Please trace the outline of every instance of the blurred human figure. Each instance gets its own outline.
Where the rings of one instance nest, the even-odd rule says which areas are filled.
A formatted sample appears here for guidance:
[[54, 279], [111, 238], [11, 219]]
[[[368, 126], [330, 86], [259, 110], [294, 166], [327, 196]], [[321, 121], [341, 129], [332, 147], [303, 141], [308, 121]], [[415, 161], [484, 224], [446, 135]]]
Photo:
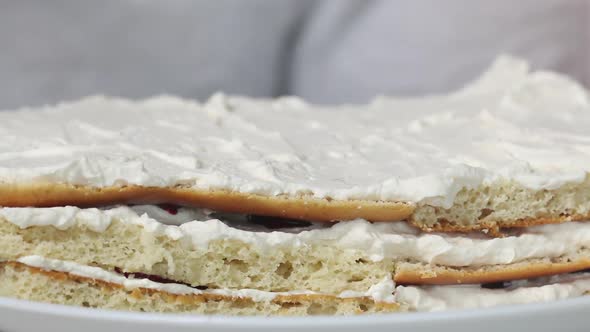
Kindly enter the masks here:
[[188, 0], [154, 1], [133, 0], [71, 1], [0, 1], [0, 105], [2, 109], [56, 102], [98, 93], [138, 98], [165, 92], [202, 100], [217, 91], [254, 96], [298, 95], [311, 101], [323, 103], [364, 102], [376, 94], [410, 95], [445, 92], [460, 86], [477, 75], [500, 53], [510, 53], [528, 58], [535, 66], [565, 72], [586, 84], [590, 83], [590, 0], [497, 0], [493, 1], [437, 0], [358, 1], [354, 0], [232, 0], [202, 1]]

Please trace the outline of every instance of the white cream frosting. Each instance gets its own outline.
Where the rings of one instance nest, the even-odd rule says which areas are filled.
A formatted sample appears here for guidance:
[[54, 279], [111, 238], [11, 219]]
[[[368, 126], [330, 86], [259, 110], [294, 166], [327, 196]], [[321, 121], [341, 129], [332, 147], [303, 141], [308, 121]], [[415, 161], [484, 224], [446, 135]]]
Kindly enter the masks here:
[[503, 289], [485, 289], [477, 285], [445, 286], [397, 286], [395, 293], [395, 300], [408, 306], [410, 310], [423, 311], [438, 311], [452, 309], [486, 308], [501, 305], [547, 302], [581, 296], [590, 290], [590, 274], [581, 274], [579, 275], [562, 275], [548, 279], [543, 285], [538, 282], [518, 282], [519, 286], [515, 288]]
[[[20, 257], [17, 261], [28, 266], [39, 268], [46, 270], [64, 272], [74, 275], [103, 281], [121, 285], [127, 289], [132, 289], [143, 288], [163, 291], [174, 294], [212, 294], [233, 297], [249, 298], [256, 302], [264, 302], [273, 300], [276, 296], [285, 295], [322, 294], [317, 292], [296, 290], [287, 292], [270, 292], [251, 289], [213, 289], [201, 290], [181, 284], [155, 282], [148, 279], [142, 279], [128, 278], [124, 276], [98, 267], [83, 265], [74, 262], [51, 259], [36, 255]], [[336, 296], [343, 298], [358, 297], [369, 297], [378, 302], [393, 302], [393, 293], [395, 286], [391, 276], [372, 286], [367, 292], [358, 292], [346, 291]]]
[[502, 180], [513, 180], [531, 189], [556, 188], [566, 183], [582, 181], [590, 169], [590, 97], [581, 86], [566, 77], [550, 72], [530, 72], [527, 63], [516, 58], [502, 57], [482, 77], [460, 91], [446, 96], [428, 96], [414, 99], [380, 98], [367, 105], [323, 106], [311, 105], [292, 97], [270, 100], [253, 99], [216, 95], [204, 104], [166, 96], [137, 101], [103, 97], [94, 97], [43, 108], [0, 112], [0, 181], [53, 181], [96, 186], [131, 184], [154, 186], [188, 185], [200, 188], [221, 188], [235, 191], [270, 195], [304, 193], [338, 199], [369, 199], [421, 202], [449, 207], [459, 189]]
[[[237, 229], [219, 220], [191, 221], [184, 219], [190, 212], [180, 210], [177, 216], [168, 216], [167, 225], [155, 220], [145, 213], [140, 215], [131, 208], [123, 206], [104, 210], [94, 208], [84, 209], [69, 206], [49, 208], [0, 208], [0, 217], [22, 228], [33, 226], [52, 226], [62, 230], [77, 225], [83, 225], [97, 232], [102, 232], [115, 220], [142, 226], [148, 232], [191, 243], [196, 247], [207, 248], [209, 242], [227, 239], [235, 239], [256, 247], [262, 252], [271, 254], [278, 248], [294, 248], [311, 245], [336, 247], [345, 250], [357, 250], [368, 259], [375, 261], [386, 259], [405, 259], [448, 266], [475, 266], [513, 263], [533, 258], [557, 257], [569, 254], [575, 254], [579, 249], [590, 246], [590, 222], [574, 222], [530, 227], [522, 230], [517, 234], [500, 238], [489, 238], [480, 234], [448, 234], [422, 233], [402, 222], [382, 223], [372, 223], [362, 220], [357, 220], [339, 223], [327, 228], [312, 228], [300, 232], [272, 231], [262, 228], [258, 231]], [[158, 207], [139, 210], [154, 210]]]

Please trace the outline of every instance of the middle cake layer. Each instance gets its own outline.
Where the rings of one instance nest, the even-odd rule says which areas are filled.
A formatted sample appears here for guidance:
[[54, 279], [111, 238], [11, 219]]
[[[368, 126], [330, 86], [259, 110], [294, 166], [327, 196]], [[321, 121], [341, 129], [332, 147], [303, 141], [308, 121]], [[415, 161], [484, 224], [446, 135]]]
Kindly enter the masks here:
[[257, 222], [232, 216], [212, 216], [206, 211], [183, 208], [169, 212], [156, 206], [81, 209], [74, 207], [36, 208], [0, 208], [0, 260], [14, 260], [23, 256], [36, 255], [130, 273], [139, 273], [161, 277], [205, 288], [241, 289], [246, 288], [278, 292], [301, 289], [336, 294], [346, 291], [365, 291], [392, 274], [396, 283], [480, 283], [527, 278], [590, 268], [590, 223], [578, 222], [530, 227], [514, 231], [504, 238], [489, 238], [482, 234], [462, 235], [422, 233], [404, 223], [371, 223], [359, 220], [332, 225], [309, 224], [272, 230]]

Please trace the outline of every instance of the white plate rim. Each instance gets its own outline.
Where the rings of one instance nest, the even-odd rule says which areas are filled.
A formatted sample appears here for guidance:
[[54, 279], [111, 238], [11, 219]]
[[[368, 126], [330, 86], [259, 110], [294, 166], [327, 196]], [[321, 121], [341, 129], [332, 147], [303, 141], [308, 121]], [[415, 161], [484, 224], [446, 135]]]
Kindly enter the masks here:
[[564, 312], [585, 307], [590, 310], [590, 296], [582, 296], [582, 297], [542, 303], [510, 305], [479, 309], [452, 310], [437, 312], [420, 312], [410, 313], [349, 316], [321, 316], [291, 317], [241, 316], [180, 314], [168, 313], [143, 313], [87, 308], [0, 297], [0, 309], [6, 309], [33, 312], [57, 317], [107, 321], [115, 322], [119, 321], [148, 323], [153, 324], [213, 327], [266, 327], [283, 326], [287, 324], [292, 327], [312, 327], [332, 327], [357, 325], [366, 326], [377, 324], [386, 324], [393, 327], [397, 324], [406, 324], [417, 321], [434, 324], [452, 321], [488, 319], [494, 317], [505, 318], [516, 315], [520, 316], [535, 315], [550, 311], [554, 313], [558, 311]]

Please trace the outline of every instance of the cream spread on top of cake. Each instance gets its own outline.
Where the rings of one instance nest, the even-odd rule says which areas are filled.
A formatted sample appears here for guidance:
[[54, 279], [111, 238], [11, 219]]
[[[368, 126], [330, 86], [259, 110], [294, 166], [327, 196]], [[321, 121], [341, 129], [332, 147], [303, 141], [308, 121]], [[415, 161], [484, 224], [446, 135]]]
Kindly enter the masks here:
[[311, 245], [335, 247], [344, 250], [356, 250], [369, 260], [397, 259], [452, 266], [477, 266], [514, 263], [534, 258], [550, 258], [576, 253], [579, 249], [590, 247], [590, 222], [571, 222], [530, 227], [522, 229], [513, 235], [500, 238], [489, 238], [480, 233], [466, 234], [449, 234], [423, 233], [403, 222], [371, 223], [360, 219], [335, 224], [331, 227], [313, 228], [299, 232], [273, 231], [264, 228], [244, 230], [215, 219], [200, 221], [186, 221], [187, 211], [179, 211], [175, 220], [166, 221], [180, 226], [164, 224], [144, 213], [140, 215], [131, 208], [123, 206], [104, 210], [94, 208], [84, 209], [69, 206], [49, 208], [0, 208], [0, 217], [22, 228], [37, 226], [52, 226], [63, 230], [79, 224], [97, 232], [104, 231], [114, 221], [139, 225], [149, 232], [159, 236], [167, 236], [175, 240], [184, 240], [196, 247], [206, 248], [211, 241], [237, 240], [256, 247], [263, 253], [271, 255], [279, 248], [294, 248]]
[[581, 182], [590, 169], [590, 104], [588, 94], [580, 85], [566, 77], [550, 72], [530, 72], [526, 61], [503, 56], [480, 78], [460, 91], [448, 95], [417, 98], [379, 98], [366, 105], [322, 106], [308, 104], [299, 99], [290, 97], [273, 100], [254, 99], [216, 95], [203, 104], [166, 96], [137, 101], [103, 97], [96, 97], [39, 108], [0, 112], [0, 181], [12, 183], [27, 181], [50, 181], [101, 187], [128, 184], [151, 186], [189, 186], [208, 189], [213, 188], [266, 195], [305, 194], [321, 198], [418, 202], [449, 207], [459, 189], [506, 180], [513, 181], [531, 189], [556, 188], [571, 182]]

